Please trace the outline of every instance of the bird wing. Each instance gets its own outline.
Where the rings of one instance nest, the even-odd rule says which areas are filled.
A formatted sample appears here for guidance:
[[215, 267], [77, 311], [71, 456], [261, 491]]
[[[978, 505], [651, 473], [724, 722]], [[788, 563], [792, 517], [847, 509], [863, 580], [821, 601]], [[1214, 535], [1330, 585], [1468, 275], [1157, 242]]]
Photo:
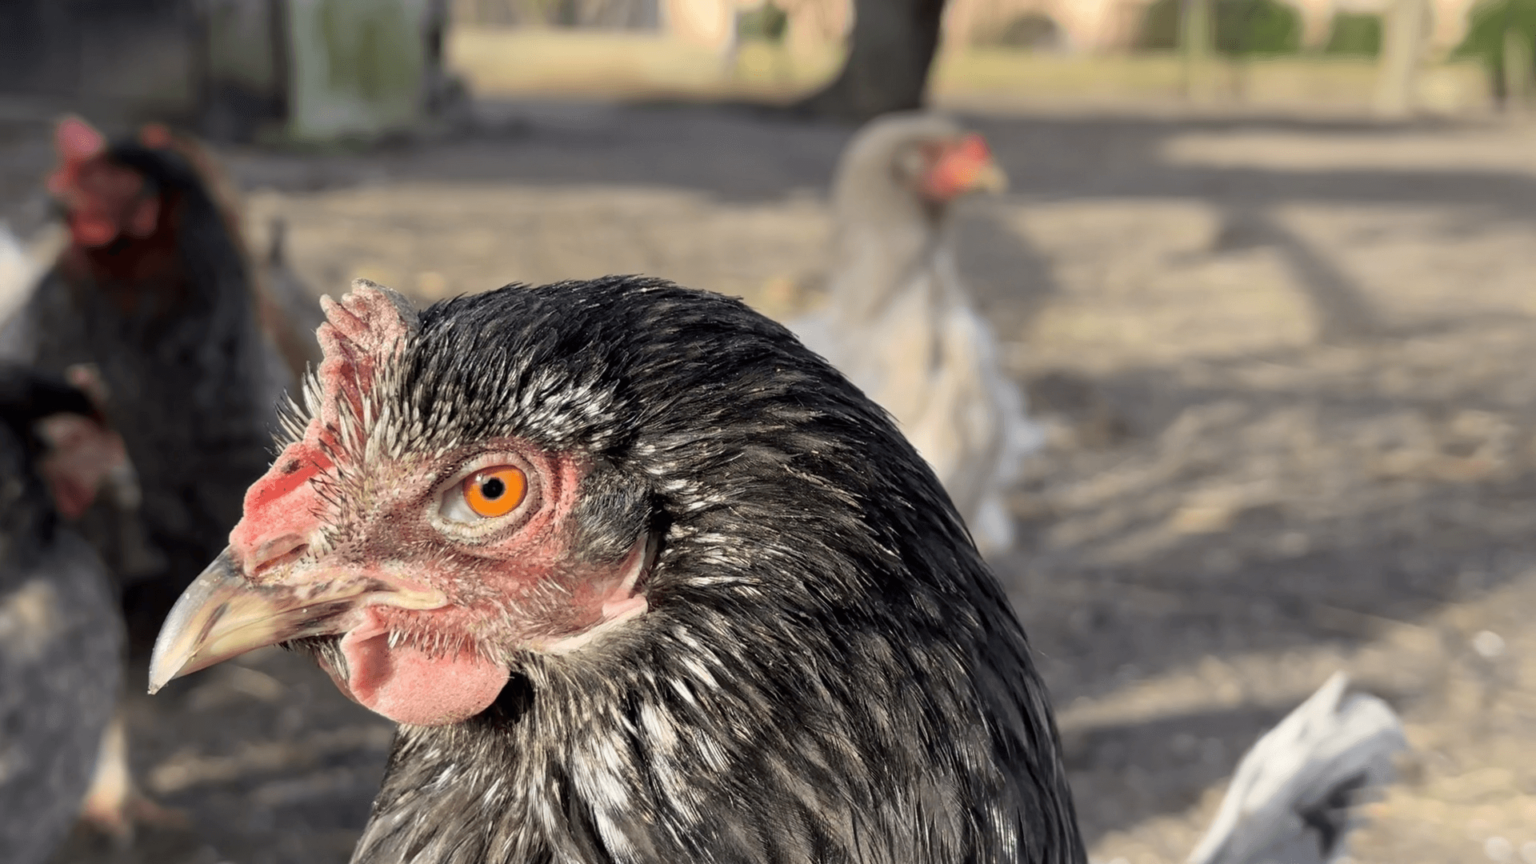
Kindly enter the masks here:
[[1349, 809], [1364, 791], [1391, 781], [1393, 755], [1407, 746], [1400, 720], [1383, 700], [1363, 693], [1343, 698], [1349, 680], [1341, 671], [1330, 678], [1319, 690], [1258, 741], [1242, 759], [1212, 825], [1188, 859], [1189, 864], [1324, 864], [1342, 855], [1344, 837], [1351, 826]]

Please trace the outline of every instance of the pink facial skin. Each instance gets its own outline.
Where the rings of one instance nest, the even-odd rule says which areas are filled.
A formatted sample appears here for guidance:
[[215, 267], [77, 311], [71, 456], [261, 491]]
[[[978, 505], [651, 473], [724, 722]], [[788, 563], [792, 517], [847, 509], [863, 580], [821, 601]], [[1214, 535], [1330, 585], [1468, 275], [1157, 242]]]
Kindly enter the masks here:
[[[560, 653], [577, 649], [648, 608], [640, 588], [651, 550], [643, 538], [618, 562], [581, 562], [572, 554], [573, 517], [587, 466], [575, 455], [545, 452], [521, 439], [494, 439], [431, 459], [410, 457], [396, 461], [375, 452], [366, 464], [342, 439], [341, 407], [349, 402], [354, 416], [362, 415], [363, 398], [407, 329], [390, 297], [365, 285], [327, 309], [329, 322], [318, 331], [326, 356], [318, 371], [326, 401], [319, 414], [247, 493], [243, 520], [231, 531], [230, 546], [249, 583], [320, 596], [340, 585], [371, 586], [347, 595], [349, 605], [327, 632], [338, 634], [344, 670], [322, 663], [339, 688], [357, 702], [402, 724], [437, 725], [459, 722], [488, 708], [509, 680], [509, 653], [520, 650]], [[528, 478], [525, 498], [506, 515], [483, 519], [455, 504], [466, 478], [495, 465], [516, 467]], [[348, 482], [348, 472], [368, 474], [367, 490]]]

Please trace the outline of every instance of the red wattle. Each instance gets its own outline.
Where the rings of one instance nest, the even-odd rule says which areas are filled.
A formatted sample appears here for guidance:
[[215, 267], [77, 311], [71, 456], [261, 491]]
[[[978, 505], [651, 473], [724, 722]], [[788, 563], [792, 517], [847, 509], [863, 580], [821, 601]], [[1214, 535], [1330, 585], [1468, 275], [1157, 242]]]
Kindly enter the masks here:
[[507, 684], [508, 669], [469, 652], [451, 656], [431, 656], [420, 650], [403, 644], [391, 649], [388, 645], [388, 630], [370, 609], [367, 623], [349, 632], [341, 641], [341, 650], [347, 661], [347, 679], [343, 687], [356, 702], [398, 723], [433, 726], [460, 722], [487, 709]]

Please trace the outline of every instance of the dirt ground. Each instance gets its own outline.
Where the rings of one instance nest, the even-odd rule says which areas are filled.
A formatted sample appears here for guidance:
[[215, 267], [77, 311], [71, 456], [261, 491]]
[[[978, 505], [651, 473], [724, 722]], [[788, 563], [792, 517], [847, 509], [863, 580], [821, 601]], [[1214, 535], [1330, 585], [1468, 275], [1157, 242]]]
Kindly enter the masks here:
[[[1209, 819], [1235, 762], [1256, 737], [1339, 668], [1402, 712], [1414, 753], [1353, 844], [1354, 859], [1405, 864], [1536, 860], [1536, 544], [1536, 134], [1532, 126], [1484, 121], [1386, 126], [1318, 116], [1129, 109], [1089, 112], [972, 106], [963, 114], [990, 138], [1013, 191], [963, 206], [960, 263], [1008, 348], [1008, 364], [1053, 432], [1015, 498], [1026, 545], [996, 565], [1034, 642], [1058, 707], [1084, 829], [1101, 864], [1182, 861]], [[745, 297], [778, 316], [814, 302], [829, 227], [823, 190], [849, 130], [708, 108], [521, 102], [481, 104], [475, 132], [358, 154], [227, 153], [234, 174], [248, 191], [251, 232], [259, 246], [271, 216], [288, 220], [294, 267], [319, 290], [336, 294], [362, 274], [427, 299], [517, 282], [639, 271]], [[322, 674], [293, 657], [266, 651], [132, 701], [135, 758], [151, 794], [192, 816], [192, 831], [152, 831], [127, 851], [80, 836], [59, 862], [345, 862], [387, 755], [388, 727], [340, 697]], [[49, 159], [40, 125], [14, 122], [0, 138], [0, 196], [16, 225], [36, 217], [35, 183]]]

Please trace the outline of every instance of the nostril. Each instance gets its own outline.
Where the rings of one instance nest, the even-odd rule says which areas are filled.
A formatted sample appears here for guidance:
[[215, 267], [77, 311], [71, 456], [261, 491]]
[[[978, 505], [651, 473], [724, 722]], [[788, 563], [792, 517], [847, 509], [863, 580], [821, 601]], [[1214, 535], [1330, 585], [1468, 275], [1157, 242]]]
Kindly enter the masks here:
[[302, 556], [307, 551], [307, 544], [302, 536], [295, 534], [286, 534], [262, 543], [248, 560], [247, 567], [249, 576], [255, 576], [272, 566], [293, 561]]

